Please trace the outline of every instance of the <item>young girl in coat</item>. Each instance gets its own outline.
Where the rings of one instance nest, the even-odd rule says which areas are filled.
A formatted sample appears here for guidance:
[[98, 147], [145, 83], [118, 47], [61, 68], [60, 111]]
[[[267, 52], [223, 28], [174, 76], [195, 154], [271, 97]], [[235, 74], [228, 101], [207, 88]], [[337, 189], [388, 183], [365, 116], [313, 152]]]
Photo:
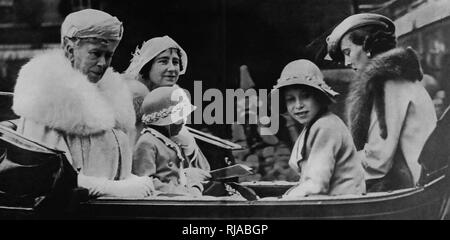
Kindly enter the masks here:
[[338, 93], [334, 91], [324, 82], [322, 73], [315, 64], [307, 60], [297, 60], [288, 64], [283, 70], [280, 78], [272, 91], [280, 90], [280, 102], [284, 102], [287, 111], [290, 116], [305, 127], [295, 143], [290, 157], [289, 164], [300, 176], [299, 183], [285, 193], [284, 198], [299, 197], [311, 195], [330, 195], [361, 194], [365, 192], [365, 185], [363, 169], [360, 161], [357, 157], [356, 150], [350, 132], [340, 118], [328, 110], [328, 106], [333, 102], [335, 97]]
[[141, 109], [143, 113], [142, 120], [144, 128], [136, 144], [133, 156], [132, 172], [137, 175], [153, 177], [155, 189], [161, 192], [195, 196], [202, 195], [203, 187], [202, 182], [211, 177], [208, 172], [194, 166], [193, 159], [186, 155], [180, 146], [170, 138], [178, 135], [185, 122], [187, 117], [195, 108], [190, 102], [184, 90], [176, 86], [170, 87], [160, 87], [152, 91], [145, 97]]

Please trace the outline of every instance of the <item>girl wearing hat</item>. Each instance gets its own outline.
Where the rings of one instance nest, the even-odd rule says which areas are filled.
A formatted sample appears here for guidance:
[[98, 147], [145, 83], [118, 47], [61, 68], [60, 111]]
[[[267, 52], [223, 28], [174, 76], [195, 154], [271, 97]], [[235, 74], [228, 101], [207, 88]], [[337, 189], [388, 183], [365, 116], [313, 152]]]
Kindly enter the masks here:
[[[129, 84], [132, 90], [134, 97], [135, 108], [137, 113], [137, 119], [140, 119], [142, 114], [139, 110], [143, 99], [149, 91], [165, 86], [175, 86], [180, 76], [186, 72], [188, 62], [186, 53], [173, 39], [167, 36], [153, 38], [143, 43], [141, 47], [136, 50], [129, 66], [125, 73], [125, 78], [131, 78]], [[194, 138], [184, 126], [177, 135], [171, 137], [171, 140], [180, 145], [187, 156], [196, 161], [192, 162], [195, 166], [205, 170], [210, 170], [209, 164], [206, 158], [198, 147]], [[142, 125], [138, 122], [137, 127], [138, 131], [142, 130]]]
[[155, 179], [154, 184], [157, 191], [176, 193], [191, 195], [201, 195], [203, 189], [202, 182], [211, 177], [207, 171], [194, 167], [192, 159], [188, 158], [177, 143], [171, 140], [172, 137], [177, 135], [183, 126], [187, 117], [195, 108], [190, 102], [184, 90], [176, 86], [171, 87], [161, 87], [152, 91], [146, 96], [142, 105], [142, 120], [144, 127], [142, 134], [138, 140], [134, 150], [132, 170], [137, 176], [151, 176]]
[[286, 110], [290, 116], [304, 126], [303, 130], [294, 145], [289, 162], [290, 166], [300, 174], [299, 184], [288, 190], [284, 197], [299, 197], [319, 194], [328, 195], [361, 194], [365, 192], [365, 185], [362, 166], [357, 154], [350, 132], [340, 118], [329, 111], [328, 106], [333, 102], [335, 97], [338, 93], [334, 91], [324, 82], [322, 73], [315, 64], [307, 60], [296, 60], [285, 66], [273, 91], [279, 90], [281, 102], [285, 103]]
[[419, 178], [421, 168], [418, 162], [418, 158], [426, 140], [436, 125], [436, 117], [432, 100], [424, 88], [419, 82], [423, 75], [416, 53], [410, 48], [396, 48], [395, 26], [391, 20], [383, 16], [376, 14], [365, 13], [350, 16], [340, 23], [327, 38], [329, 55], [336, 61], [342, 61], [357, 72], [356, 77], [350, 86], [351, 90], [347, 100], [349, 125], [357, 149], [362, 159], [368, 191], [382, 191], [413, 187]]

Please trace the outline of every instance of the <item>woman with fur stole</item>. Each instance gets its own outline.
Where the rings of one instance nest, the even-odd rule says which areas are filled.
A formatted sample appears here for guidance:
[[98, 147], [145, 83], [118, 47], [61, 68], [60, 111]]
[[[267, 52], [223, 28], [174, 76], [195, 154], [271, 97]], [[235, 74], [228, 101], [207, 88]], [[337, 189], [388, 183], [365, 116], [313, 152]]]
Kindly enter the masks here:
[[51, 147], [64, 151], [67, 158], [78, 172], [78, 185], [88, 189], [91, 196], [136, 197], [144, 197], [150, 195], [154, 190], [152, 178], [131, 175], [132, 160], [128, 134], [134, 126], [135, 116], [130, 92], [118, 73], [109, 68], [112, 56], [121, 39], [123, 30], [121, 21], [102, 11], [87, 9], [67, 15], [61, 27], [62, 46], [64, 50], [53, 50], [34, 57], [20, 70], [14, 92], [13, 110], [21, 117], [17, 130], [26, 137]]
[[368, 192], [393, 190], [402, 188], [413, 187], [418, 180], [421, 172], [421, 167], [418, 162], [418, 158], [426, 140], [433, 130], [437, 120], [432, 100], [420, 82], [423, 75], [417, 55], [411, 48], [396, 48], [395, 26], [391, 19], [377, 14], [365, 13], [350, 16], [336, 27], [327, 39], [329, 55], [336, 61], [345, 61], [345, 65], [354, 69], [357, 74], [350, 87], [351, 88], [347, 101], [349, 126], [356, 146], [362, 158]]

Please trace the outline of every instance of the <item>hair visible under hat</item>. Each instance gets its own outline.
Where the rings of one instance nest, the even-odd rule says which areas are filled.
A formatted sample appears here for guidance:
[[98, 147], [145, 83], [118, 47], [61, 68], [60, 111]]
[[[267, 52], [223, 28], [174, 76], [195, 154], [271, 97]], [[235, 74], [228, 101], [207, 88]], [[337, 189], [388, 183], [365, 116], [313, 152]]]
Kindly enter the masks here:
[[[369, 35], [365, 41], [365, 50], [371, 53], [372, 56], [391, 48], [393, 42], [395, 48], [395, 25], [390, 19], [382, 15], [370, 13], [362, 13], [349, 16], [338, 25], [327, 38], [328, 52], [330, 57], [335, 61], [343, 61], [343, 55], [340, 48], [342, 38], [348, 33], [355, 30], [364, 28], [368, 30]], [[381, 39], [383, 43], [376, 42]], [[375, 26], [373, 27], [367, 27], [369, 26]]]
[[185, 73], [187, 67], [188, 61], [187, 55], [185, 51], [173, 39], [168, 36], [161, 37], [156, 37], [149, 40], [143, 43], [141, 47], [137, 47], [135, 52], [133, 54], [133, 58], [131, 59], [129, 67], [124, 71], [129, 75], [137, 77], [141, 71], [142, 72], [142, 68], [145, 66], [158, 55], [162, 52], [166, 50], [171, 48], [175, 48], [179, 50], [182, 68], [179, 74], [182, 75]]

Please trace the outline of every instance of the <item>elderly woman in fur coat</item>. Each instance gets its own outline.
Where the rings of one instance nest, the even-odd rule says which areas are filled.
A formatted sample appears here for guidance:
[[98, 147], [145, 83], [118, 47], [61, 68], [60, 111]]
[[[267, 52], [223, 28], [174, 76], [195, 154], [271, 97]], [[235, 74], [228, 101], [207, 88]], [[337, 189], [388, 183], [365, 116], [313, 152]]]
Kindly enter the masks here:
[[25, 136], [52, 147], [65, 151], [66, 156], [75, 169], [79, 171], [78, 185], [87, 188], [91, 196], [136, 197], [144, 197], [150, 195], [154, 190], [152, 178], [146, 177], [139, 177], [131, 174], [131, 153], [128, 134], [134, 126], [135, 116], [130, 93], [120, 74], [116, 73], [109, 67], [113, 54], [121, 39], [123, 30], [121, 22], [116, 18], [102, 11], [87, 9], [67, 15], [61, 27], [62, 50], [53, 50], [42, 54], [32, 59], [20, 70], [14, 92], [13, 110], [22, 117], [17, 130]]
[[416, 183], [420, 175], [421, 167], [418, 162], [418, 158], [426, 140], [435, 127], [437, 121], [432, 100], [420, 82], [423, 76], [420, 64], [417, 56], [411, 48], [396, 48], [395, 26], [391, 20], [383, 16], [376, 14], [365, 13], [350, 16], [336, 27], [327, 39], [329, 55], [336, 61], [345, 60], [345, 64], [357, 71], [356, 78], [351, 84], [351, 90], [347, 100], [349, 125], [357, 148], [360, 152], [365, 173], [367, 189], [369, 192], [390, 190], [411, 187]]

